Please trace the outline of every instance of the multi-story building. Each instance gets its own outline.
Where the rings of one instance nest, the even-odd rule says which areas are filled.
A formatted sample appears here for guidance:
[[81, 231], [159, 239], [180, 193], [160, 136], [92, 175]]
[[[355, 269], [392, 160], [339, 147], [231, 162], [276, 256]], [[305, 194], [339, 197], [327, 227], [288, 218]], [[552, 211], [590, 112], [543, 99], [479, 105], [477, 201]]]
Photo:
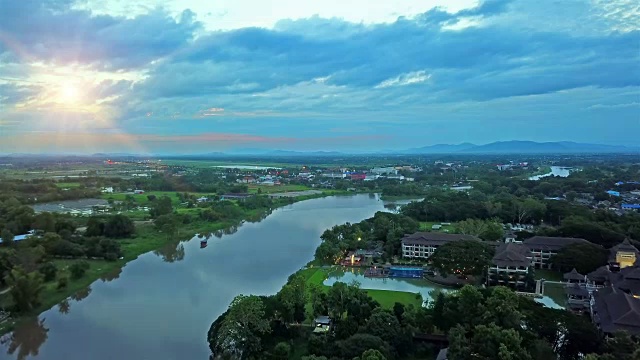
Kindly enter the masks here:
[[591, 243], [586, 240], [579, 238], [551, 237], [535, 236], [534, 237], [524, 240], [523, 244], [532, 252], [532, 263], [535, 268], [547, 269], [551, 268], [550, 258], [554, 255], [556, 255], [559, 250], [569, 245], [579, 243]]
[[518, 289], [525, 288], [527, 279], [532, 263], [533, 256], [530, 250], [525, 245], [514, 243], [504, 243], [497, 248], [490, 267], [488, 268], [487, 285], [503, 285]]
[[402, 245], [402, 256], [406, 258], [422, 258], [426, 259], [430, 257], [438, 247], [449, 242], [464, 240], [470, 240], [481, 241], [477, 237], [469, 235], [457, 234], [451, 234], [432, 232], [416, 232], [416, 233], [404, 236], [401, 241]]
[[612, 268], [619, 269], [632, 266], [634, 265], [637, 259], [640, 259], [640, 251], [634, 246], [630, 243], [629, 239], [625, 239], [623, 242], [615, 246], [610, 249], [609, 264]]

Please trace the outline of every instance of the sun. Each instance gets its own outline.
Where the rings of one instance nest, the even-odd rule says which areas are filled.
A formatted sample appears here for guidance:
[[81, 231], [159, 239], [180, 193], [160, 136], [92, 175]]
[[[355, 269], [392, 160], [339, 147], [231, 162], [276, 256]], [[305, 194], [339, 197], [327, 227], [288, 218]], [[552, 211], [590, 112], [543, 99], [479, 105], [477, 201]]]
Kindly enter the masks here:
[[70, 83], [66, 83], [61, 86], [59, 99], [61, 103], [72, 104], [76, 104], [80, 102], [80, 91], [76, 85]]

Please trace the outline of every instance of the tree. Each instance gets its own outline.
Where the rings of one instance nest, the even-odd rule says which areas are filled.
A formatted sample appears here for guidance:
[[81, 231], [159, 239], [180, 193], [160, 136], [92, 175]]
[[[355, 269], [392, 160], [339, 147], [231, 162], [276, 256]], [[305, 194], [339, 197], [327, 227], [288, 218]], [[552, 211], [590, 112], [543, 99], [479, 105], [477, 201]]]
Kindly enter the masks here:
[[50, 262], [49, 262], [42, 264], [39, 268], [39, 272], [43, 275], [44, 281], [48, 282], [54, 280], [56, 276], [58, 270], [54, 263]]
[[372, 349], [380, 351], [386, 358], [390, 352], [389, 345], [380, 338], [369, 334], [355, 334], [347, 339], [339, 341], [336, 344], [341, 357], [345, 359], [352, 359], [361, 355], [366, 351]]
[[291, 350], [291, 346], [288, 343], [284, 342], [280, 342], [274, 347], [273, 352], [273, 358], [279, 360], [288, 360], [290, 355]]
[[57, 284], [57, 289], [62, 289], [67, 287], [68, 283], [68, 277], [64, 276], [59, 278]]
[[515, 216], [514, 220], [518, 223], [523, 223], [530, 220], [537, 221], [541, 220], [546, 210], [546, 205], [539, 201], [532, 198], [527, 198], [523, 200], [516, 200], [514, 204], [514, 208]]
[[154, 225], [155, 223], [156, 228], [166, 234], [167, 238], [170, 239], [174, 237], [177, 231], [179, 225], [178, 220], [176, 216], [172, 214], [167, 214], [157, 217], [154, 221]]
[[365, 351], [360, 358], [362, 360], [386, 360], [386, 357], [379, 351], [374, 349], [370, 349], [366, 351]]
[[365, 332], [375, 336], [379, 337], [391, 345], [396, 341], [401, 327], [399, 321], [394, 315], [387, 311], [378, 309], [368, 320], [365, 328]]
[[461, 326], [454, 327], [449, 334], [449, 343], [448, 358], [452, 360], [483, 359], [510, 360], [531, 360], [531, 356], [522, 345], [522, 339], [515, 329], [504, 329], [492, 323], [488, 325], [477, 325], [469, 335]]
[[154, 219], [162, 215], [169, 214], [173, 212], [172, 203], [170, 198], [166, 196], [163, 196], [158, 199], [152, 203], [151, 209], [149, 210], [150, 214]]
[[208, 335], [208, 340], [213, 353], [217, 356], [228, 356], [236, 358], [245, 359], [261, 350], [261, 336], [270, 332], [269, 322], [265, 317], [264, 305], [261, 299], [256, 296], [252, 296], [238, 295], [232, 302], [228, 310], [225, 314], [221, 315], [222, 319], [213, 323]]
[[10, 293], [17, 311], [20, 312], [29, 312], [39, 305], [40, 301], [40, 293], [44, 290], [43, 281], [43, 276], [38, 272], [31, 272], [27, 273], [22, 267], [17, 266], [9, 274], [6, 279], [7, 284], [11, 287]]
[[328, 306], [329, 314], [333, 320], [341, 319], [344, 313], [346, 312], [348, 303], [349, 302], [350, 292], [348, 287], [346, 283], [340, 282], [336, 282], [329, 290], [327, 295], [328, 299], [327, 306]]
[[606, 265], [608, 258], [608, 251], [602, 247], [591, 243], [576, 243], [567, 246], [558, 251], [558, 253], [551, 258], [551, 264], [560, 271], [567, 272], [574, 268], [581, 274], [588, 274], [601, 266]]
[[285, 320], [289, 322], [293, 321], [298, 322], [304, 321], [304, 316], [306, 300], [306, 292], [305, 285], [306, 283], [303, 277], [294, 274], [277, 295], [278, 299], [283, 306]]
[[88, 220], [87, 224], [87, 228], [85, 232], [85, 236], [92, 237], [102, 236], [104, 235], [104, 231], [105, 225], [103, 221], [102, 222], [100, 218], [93, 216], [91, 216]]
[[490, 263], [493, 255], [494, 250], [486, 244], [477, 241], [469, 240], [464, 240], [447, 243], [437, 248], [430, 259], [434, 268], [446, 275], [453, 274], [461, 276], [478, 275], [482, 274]]
[[79, 279], [83, 277], [86, 271], [90, 268], [90, 264], [86, 261], [82, 260], [81, 261], [77, 261], [72, 264], [69, 269], [73, 278], [75, 279]]
[[128, 217], [119, 213], [118, 215], [111, 216], [105, 224], [104, 229], [104, 236], [112, 238], [122, 238], [132, 236], [135, 232], [135, 227], [133, 221]]
[[6, 229], [3, 229], [0, 235], [3, 244], [9, 246], [13, 245], [14, 241], [14, 235], [12, 232], [5, 228]]

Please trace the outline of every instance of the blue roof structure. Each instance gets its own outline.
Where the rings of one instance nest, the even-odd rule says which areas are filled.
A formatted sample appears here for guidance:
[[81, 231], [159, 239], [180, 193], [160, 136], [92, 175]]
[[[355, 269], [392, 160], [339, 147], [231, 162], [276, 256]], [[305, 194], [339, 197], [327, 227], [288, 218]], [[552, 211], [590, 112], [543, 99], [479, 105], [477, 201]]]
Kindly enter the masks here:
[[623, 204], [621, 205], [622, 209], [640, 209], [640, 204]]
[[[21, 241], [27, 239], [27, 237], [31, 234], [24, 234], [22, 235], [18, 235], [14, 236], [13, 242], [14, 241]], [[3, 241], [0, 237], [0, 243], [3, 243]]]
[[611, 190], [607, 191], [608, 194], [614, 196], [618, 197], [620, 196], [620, 192], [616, 191]]

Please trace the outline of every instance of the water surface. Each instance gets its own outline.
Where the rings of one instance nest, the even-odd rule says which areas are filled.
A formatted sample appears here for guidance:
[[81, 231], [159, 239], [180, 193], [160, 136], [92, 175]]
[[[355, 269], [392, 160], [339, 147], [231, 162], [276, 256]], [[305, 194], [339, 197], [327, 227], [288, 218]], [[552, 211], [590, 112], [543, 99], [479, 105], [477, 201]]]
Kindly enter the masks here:
[[347, 222], [358, 222], [386, 208], [377, 195], [364, 194], [346, 197], [329, 197], [301, 202], [276, 210], [260, 223], [247, 223], [211, 237], [206, 248], [200, 248], [200, 240], [196, 237], [183, 243], [143, 255], [126, 265], [122, 271], [93, 283], [89, 289], [45, 312], [38, 319], [19, 327], [13, 334], [5, 336], [0, 346], [1, 359], [78, 360], [146, 359], [155, 360], [172, 359], [207, 360], [209, 353], [206, 335], [210, 325], [227, 307], [231, 300], [238, 294], [274, 294], [282, 287], [289, 275], [301, 268], [312, 258], [323, 231], [333, 226]]
[[551, 171], [548, 173], [540, 175], [537, 175], [529, 177], [529, 180], [539, 180], [542, 178], [550, 176], [568, 177], [572, 171], [576, 171], [573, 168], [556, 166], [551, 166]]

